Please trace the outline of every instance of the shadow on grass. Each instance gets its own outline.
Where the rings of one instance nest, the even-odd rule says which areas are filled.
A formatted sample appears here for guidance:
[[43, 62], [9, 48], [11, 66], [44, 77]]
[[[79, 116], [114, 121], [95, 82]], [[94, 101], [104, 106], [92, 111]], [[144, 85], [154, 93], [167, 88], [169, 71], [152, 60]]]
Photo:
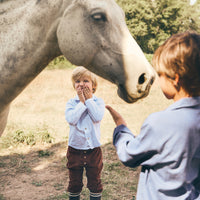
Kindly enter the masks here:
[[[66, 166], [66, 156], [67, 146], [66, 142], [62, 142], [46, 146], [34, 147], [23, 146], [26, 153], [19, 153], [19, 150], [13, 150], [3, 154], [0, 151], [0, 200], [6, 199], [7, 200], [32, 200], [36, 199], [41, 200], [68, 199], [68, 195], [66, 191], [68, 180], [68, 172]], [[102, 174], [102, 180], [104, 188], [102, 195], [102, 199], [107, 200], [131, 200], [135, 199], [138, 176], [140, 169], [131, 169], [124, 166], [121, 163], [118, 159], [114, 148], [112, 144], [109, 143], [102, 146], [104, 161], [104, 166]], [[87, 181], [84, 175], [84, 187], [81, 195], [81, 199], [89, 200], [89, 192], [85, 185]]]

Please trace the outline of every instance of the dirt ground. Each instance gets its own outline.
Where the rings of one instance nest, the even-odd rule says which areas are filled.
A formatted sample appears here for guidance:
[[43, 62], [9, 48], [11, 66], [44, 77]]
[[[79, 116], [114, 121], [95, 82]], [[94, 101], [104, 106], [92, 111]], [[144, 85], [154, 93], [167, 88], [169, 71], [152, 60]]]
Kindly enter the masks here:
[[[65, 167], [65, 160], [66, 144], [60, 143], [61, 144], [56, 144], [50, 147], [42, 148], [23, 148], [23, 152], [13, 153], [2, 157], [4, 165], [1, 167], [0, 192], [5, 199], [13, 200], [17, 200], [24, 199], [22, 200], [42, 199], [46, 199], [51, 196], [55, 196], [63, 193], [66, 189], [67, 177], [67, 171]], [[42, 150], [44, 151], [52, 153], [52, 156], [40, 157], [38, 152]]]
[[[75, 95], [74, 90], [71, 84], [71, 70], [45, 70], [13, 101], [10, 112], [7, 127], [3, 136], [17, 130], [34, 130], [44, 128], [48, 130], [55, 139], [54, 144], [37, 144], [33, 146], [24, 145], [12, 146], [0, 149], [0, 200], [36, 200], [59, 199], [67, 199], [66, 188], [67, 188], [68, 176], [66, 168], [66, 160], [65, 156], [67, 149], [67, 140], [69, 128], [64, 118], [64, 113], [66, 101]], [[130, 129], [137, 135], [141, 125], [145, 118], [151, 113], [167, 107], [170, 103], [166, 101], [157, 85], [153, 86], [150, 95], [146, 98], [134, 104], [128, 104], [122, 101], [116, 94], [116, 87], [112, 84], [98, 77], [98, 87], [96, 95], [104, 99], [105, 103], [111, 105], [121, 113], [127, 122]], [[105, 114], [101, 127], [102, 134], [101, 139], [105, 163], [108, 169], [112, 169], [119, 166], [119, 170], [123, 170], [123, 166], [118, 164], [118, 160], [112, 145], [112, 133], [115, 126], [107, 110]], [[109, 177], [109, 173], [115, 173], [104, 170], [103, 175], [104, 182], [107, 188], [112, 188], [107, 193], [113, 193], [112, 198], [106, 198], [110, 200], [131, 200], [133, 196], [130, 191], [133, 186], [131, 185], [121, 188], [120, 184], [112, 185], [112, 178]], [[135, 177], [133, 185], [137, 185], [138, 171], [129, 170], [125, 169], [124, 173], [127, 172], [126, 177]], [[118, 178], [125, 179], [124, 175], [117, 177], [117, 172], [112, 176]], [[84, 191], [83, 198], [88, 199], [86, 190]]]

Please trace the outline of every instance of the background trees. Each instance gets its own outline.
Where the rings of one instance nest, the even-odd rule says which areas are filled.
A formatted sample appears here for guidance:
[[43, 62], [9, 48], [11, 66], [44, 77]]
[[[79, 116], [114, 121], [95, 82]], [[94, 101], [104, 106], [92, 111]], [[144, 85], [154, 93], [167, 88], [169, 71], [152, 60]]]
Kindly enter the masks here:
[[179, 1], [175, 0], [117, 0], [117, 3], [122, 7], [125, 12], [127, 24], [131, 33], [141, 47], [145, 53], [153, 53], [158, 46], [162, 44], [165, 40], [173, 34], [183, 31], [188, 30], [194, 30], [200, 33], [200, 3], [197, 1], [194, 5], [190, 5], [188, 0], [183, 0]]

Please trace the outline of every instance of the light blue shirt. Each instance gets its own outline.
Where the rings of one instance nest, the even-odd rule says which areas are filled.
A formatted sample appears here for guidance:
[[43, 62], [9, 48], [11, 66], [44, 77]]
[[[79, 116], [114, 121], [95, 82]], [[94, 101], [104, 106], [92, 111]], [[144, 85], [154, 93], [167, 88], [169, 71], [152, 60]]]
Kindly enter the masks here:
[[83, 150], [88, 149], [92, 149], [101, 145], [100, 142], [100, 123], [104, 115], [105, 107], [104, 101], [100, 98], [96, 98], [98, 97], [94, 96], [90, 99], [86, 100], [84, 105], [79, 99], [77, 95], [75, 98], [69, 100], [66, 105], [65, 117], [70, 126], [69, 138], [68, 145], [76, 149], [80, 149]]
[[151, 114], [145, 121], [138, 136], [134, 137], [130, 130], [124, 125], [119, 126], [115, 129], [113, 137], [113, 144], [115, 145], [119, 158], [126, 166], [133, 167], [141, 165], [142, 169], [140, 175], [137, 194], [137, 200], [200, 200], [200, 97], [196, 97], [194, 98], [185, 98], [176, 102], [163, 111]]

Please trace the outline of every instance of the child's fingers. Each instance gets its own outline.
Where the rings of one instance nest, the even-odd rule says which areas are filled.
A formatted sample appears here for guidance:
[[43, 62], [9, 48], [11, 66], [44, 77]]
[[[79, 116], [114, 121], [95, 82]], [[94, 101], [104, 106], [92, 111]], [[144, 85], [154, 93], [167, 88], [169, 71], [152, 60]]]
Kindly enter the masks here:
[[82, 93], [82, 91], [81, 87], [77, 87], [77, 90], [76, 88], [77, 93]]
[[87, 99], [92, 98], [92, 91], [89, 91], [91, 90], [87, 87], [84, 87], [83, 90], [83, 92], [85, 96]]
[[116, 125], [118, 126], [122, 124], [124, 124], [126, 127], [126, 123], [122, 116], [115, 110], [110, 106], [108, 105], [106, 105], [106, 107], [109, 111]]
[[120, 114], [110, 106], [106, 105], [106, 107], [109, 111], [113, 118], [116, 118], [120, 116]]
[[84, 87], [84, 92], [86, 93], [90, 93], [91, 92], [89, 88], [88, 87]]
[[109, 111], [110, 112], [116, 112], [111, 106], [107, 105], [105, 106]]

